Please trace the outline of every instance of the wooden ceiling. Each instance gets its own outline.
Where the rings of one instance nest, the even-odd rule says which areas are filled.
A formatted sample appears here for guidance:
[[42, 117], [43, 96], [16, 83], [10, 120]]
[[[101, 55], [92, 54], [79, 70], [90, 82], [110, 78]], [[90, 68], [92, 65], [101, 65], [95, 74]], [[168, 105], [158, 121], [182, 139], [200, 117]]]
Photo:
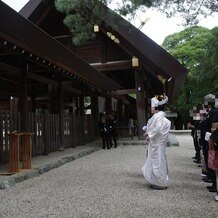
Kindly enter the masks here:
[[[135, 80], [134, 71], [137, 70], [130, 65], [132, 56], [136, 56], [139, 60], [140, 68], [154, 93], [157, 94], [167, 91], [170, 99], [176, 98], [185, 80], [187, 73], [187, 69], [182, 66], [178, 61], [171, 56], [163, 49], [139, 30], [118, 15], [113, 15], [113, 19], [110, 18], [111, 10], [106, 7], [103, 7], [105, 11], [104, 17], [102, 18], [104, 21], [100, 27], [100, 31], [96, 35], [96, 39], [81, 46], [78, 47], [72, 44], [72, 35], [63, 23], [64, 15], [56, 11], [53, 0], [49, 0], [45, 1], [41, 0], [30, 0], [24, 8], [19, 12], [24, 18], [28, 19], [42, 29], [51, 36], [67, 47], [97, 70], [102, 72], [108, 79], [113, 81], [123, 89], [130, 89], [135, 88]], [[120, 43], [116, 43], [106, 36], [108, 32], [112, 33], [119, 39]], [[158, 80], [158, 75], [162, 75], [167, 81], [164, 88], [163, 84]], [[87, 4], [87, 7], [92, 7], [92, 5]], [[93, 72], [92, 76], [97, 80]]]
[[[75, 84], [81, 84], [90, 88], [90, 90], [95, 90], [101, 92], [116, 90], [120, 88], [120, 86], [95, 69], [73, 52], [60, 43], [45, 32], [24, 18], [1, 1], [0, 4], [0, 11], [1, 15], [0, 24], [0, 81], [2, 85], [2, 92], [4, 92], [4, 87], [9, 90], [8, 95], [13, 94], [14, 97], [17, 93], [17, 84], [20, 70], [19, 59], [21, 56], [27, 58], [28, 68], [28, 72], [29, 86], [33, 86], [34, 83], [41, 92], [46, 92], [48, 88], [47, 84], [58, 85], [54, 75], [59, 74], [63, 75], [64, 80], [75, 82]], [[67, 87], [69, 92], [75, 92], [75, 94], [79, 94], [77, 89], [73, 89], [73, 87]], [[44, 19], [40, 18], [43, 24]]]

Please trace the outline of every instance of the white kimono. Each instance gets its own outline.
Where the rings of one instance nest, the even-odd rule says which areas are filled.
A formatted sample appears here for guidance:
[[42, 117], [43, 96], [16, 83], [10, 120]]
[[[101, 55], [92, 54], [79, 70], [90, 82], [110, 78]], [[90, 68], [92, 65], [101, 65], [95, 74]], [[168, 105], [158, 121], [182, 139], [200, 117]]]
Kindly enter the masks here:
[[145, 164], [142, 168], [142, 171], [145, 178], [148, 183], [148, 184], [157, 186], [162, 187], [166, 187], [169, 185], [168, 170], [166, 155], [166, 146], [169, 130], [170, 132], [171, 123], [165, 116], [167, 115], [162, 111], [160, 111], [156, 113], [148, 120], [147, 126], [147, 130], [146, 131], [148, 135], [149, 140], [148, 147], [148, 155]]

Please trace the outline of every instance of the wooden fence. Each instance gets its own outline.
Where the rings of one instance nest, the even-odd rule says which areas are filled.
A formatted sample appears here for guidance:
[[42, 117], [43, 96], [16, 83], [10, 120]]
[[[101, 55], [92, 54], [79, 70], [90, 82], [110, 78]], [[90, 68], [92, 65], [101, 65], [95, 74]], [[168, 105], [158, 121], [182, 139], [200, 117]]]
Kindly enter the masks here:
[[[32, 156], [47, 154], [54, 151], [58, 151], [60, 147], [59, 116], [58, 114], [49, 114], [46, 110], [42, 113], [29, 113], [28, 126], [28, 132], [35, 133], [32, 139]], [[83, 117], [75, 115], [68, 114], [64, 114], [64, 147], [66, 148], [73, 147], [93, 141], [96, 139], [96, 130], [93, 117], [91, 115], [87, 115]], [[0, 111], [0, 162], [8, 162], [8, 155], [9, 141], [8, 134], [14, 131], [21, 131], [21, 120], [19, 112]]]

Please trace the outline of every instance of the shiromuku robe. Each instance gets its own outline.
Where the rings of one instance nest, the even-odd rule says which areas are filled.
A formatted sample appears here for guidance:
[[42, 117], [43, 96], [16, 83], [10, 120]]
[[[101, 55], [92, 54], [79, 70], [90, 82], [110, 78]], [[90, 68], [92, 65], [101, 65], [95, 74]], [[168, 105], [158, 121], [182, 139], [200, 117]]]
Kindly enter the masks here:
[[143, 174], [148, 184], [157, 186], [162, 187], [167, 187], [169, 184], [168, 172], [168, 168], [166, 156], [166, 145], [171, 125], [171, 122], [166, 118], [166, 114], [164, 112], [160, 111], [156, 113], [148, 120], [147, 126], [147, 130], [146, 131], [148, 135], [149, 140], [148, 147], [148, 153], [146, 161], [142, 169]]

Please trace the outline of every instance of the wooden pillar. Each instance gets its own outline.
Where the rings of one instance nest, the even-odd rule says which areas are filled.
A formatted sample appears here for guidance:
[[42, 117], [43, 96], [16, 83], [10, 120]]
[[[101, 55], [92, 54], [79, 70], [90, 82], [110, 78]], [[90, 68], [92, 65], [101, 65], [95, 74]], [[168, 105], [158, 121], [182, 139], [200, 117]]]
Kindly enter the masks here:
[[79, 111], [80, 106], [79, 105], [80, 99], [79, 101], [80, 97], [74, 97], [73, 101], [74, 105], [74, 109], [72, 110], [74, 110], [74, 114], [78, 116], [80, 114]]
[[136, 94], [136, 98], [137, 116], [137, 120], [138, 134], [138, 138], [141, 139], [142, 139], [143, 133], [144, 133], [142, 129], [143, 126], [146, 125], [145, 108], [145, 94], [144, 79], [141, 71], [135, 71], [135, 78]]
[[34, 133], [25, 133], [21, 136], [23, 137], [22, 158], [22, 168], [25, 169], [31, 169], [32, 165], [32, 137]]
[[76, 129], [75, 122], [75, 114], [73, 112], [73, 108], [72, 110], [71, 116], [70, 129], [70, 136], [72, 140], [72, 147], [75, 148], [76, 146], [76, 145], [75, 138], [76, 140], [75, 133], [75, 127]]
[[21, 69], [21, 72], [19, 80], [19, 86], [18, 84], [19, 90], [19, 107], [21, 114], [21, 131], [28, 131], [28, 110], [27, 93], [27, 60], [25, 56], [19, 56], [18, 58], [18, 62]]
[[106, 36], [103, 34], [101, 34], [101, 63], [106, 63], [107, 61], [107, 45]]
[[[58, 109], [57, 93], [57, 87], [53, 85], [49, 85], [49, 110], [51, 114], [57, 114], [59, 110]], [[62, 99], [62, 96], [61, 97]]]
[[84, 123], [84, 92], [82, 84], [81, 85], [81, 94], [79, 98], [79, 113], [81, 117], [82, 125], [82, 131], [83, 129], [82, 134], [82, 141], [83, 145], [85, 142], [85, 138]]
[[79, 110], [80, 116], [84, 117], [84, 95], [83, 90], [82, 92], [79, 99], [79, 106], [80, 106]]
[[44, 148], [43, 155], [48, 155], [49, 153], [49, 130], [48, 132], [49, 128], [48, 121], [49, 121], [48, 118], [48, 112], [47, 110], [43, 110], [43, 138]]
[[134, 120], [134, 114], [131, 113], [131, 106], [132, 105], [129, 104], [125, 105], [125, 112], [128, 122], [129, 120], [130, 115]]
[[34, 84], [32, 86], [31, 103], [32, 107], [32, 112], [35, 113], [36, 111], [36, 88]]
[[98, 128], [99, 117], [98, 102], [98, 97], [97, 95], [93, 93], [91, 96], [91, 111], [93, 118], [95, 126], [94, 133], [95, 131], [95, 137], [99, 136], [98, 135], [98, 131], [99, 133]]
[[15, 112], [16, 111], [17, 113], [18, 109], [18, 98], [16, 97], [11, 97], [10, 100], [10, 112]]
[[72, 102], [73, 104], [72, 109], [72, 113], [71, 128], [71, 134], [70, 132], [73, 141], [72, 146], [74, 149], [76, 146], [76, 130], [75, 132], [76, 126], [75, 117], [77, 116], [76, 111], [77, 113], [76, 106], [76, 99], [78, 98], [72, 97]]
[[118, 100], [117, 105], [117, 115], [118, 123], [119, 125], [122, 120], [122, 100]]
[[19, 172], [19, 168], [20, 152], [20, 137], [22, 133], [10, 133], [9, 136], [9, 172], [11, 173], [15, 173]]
[[19, 127], [20, 127], [19, 115], [18, 110], [19, 112], [18, 107], [18, 101], [19, 101], [18, 97], [12, 97], [11, 95], [10, 100], [10, 132], [17, 131], [21, 130], [20, 129]]
[[60, 72], [58, 75], [58, 105], [59, 121], [59, 126], [60, 140], [60, 144], [59, 151], [63, 151], [65, 147], [64, 144], [64, 116], [63, 111], [64, 113], [63, 108], [63, 90], [62, 79], [62, 75]]
[[112, 102], [111, 98], [106, 97], [108, 98], [106, 98], [105, 110], [107, 115], [111, 114], [112, 110]]

